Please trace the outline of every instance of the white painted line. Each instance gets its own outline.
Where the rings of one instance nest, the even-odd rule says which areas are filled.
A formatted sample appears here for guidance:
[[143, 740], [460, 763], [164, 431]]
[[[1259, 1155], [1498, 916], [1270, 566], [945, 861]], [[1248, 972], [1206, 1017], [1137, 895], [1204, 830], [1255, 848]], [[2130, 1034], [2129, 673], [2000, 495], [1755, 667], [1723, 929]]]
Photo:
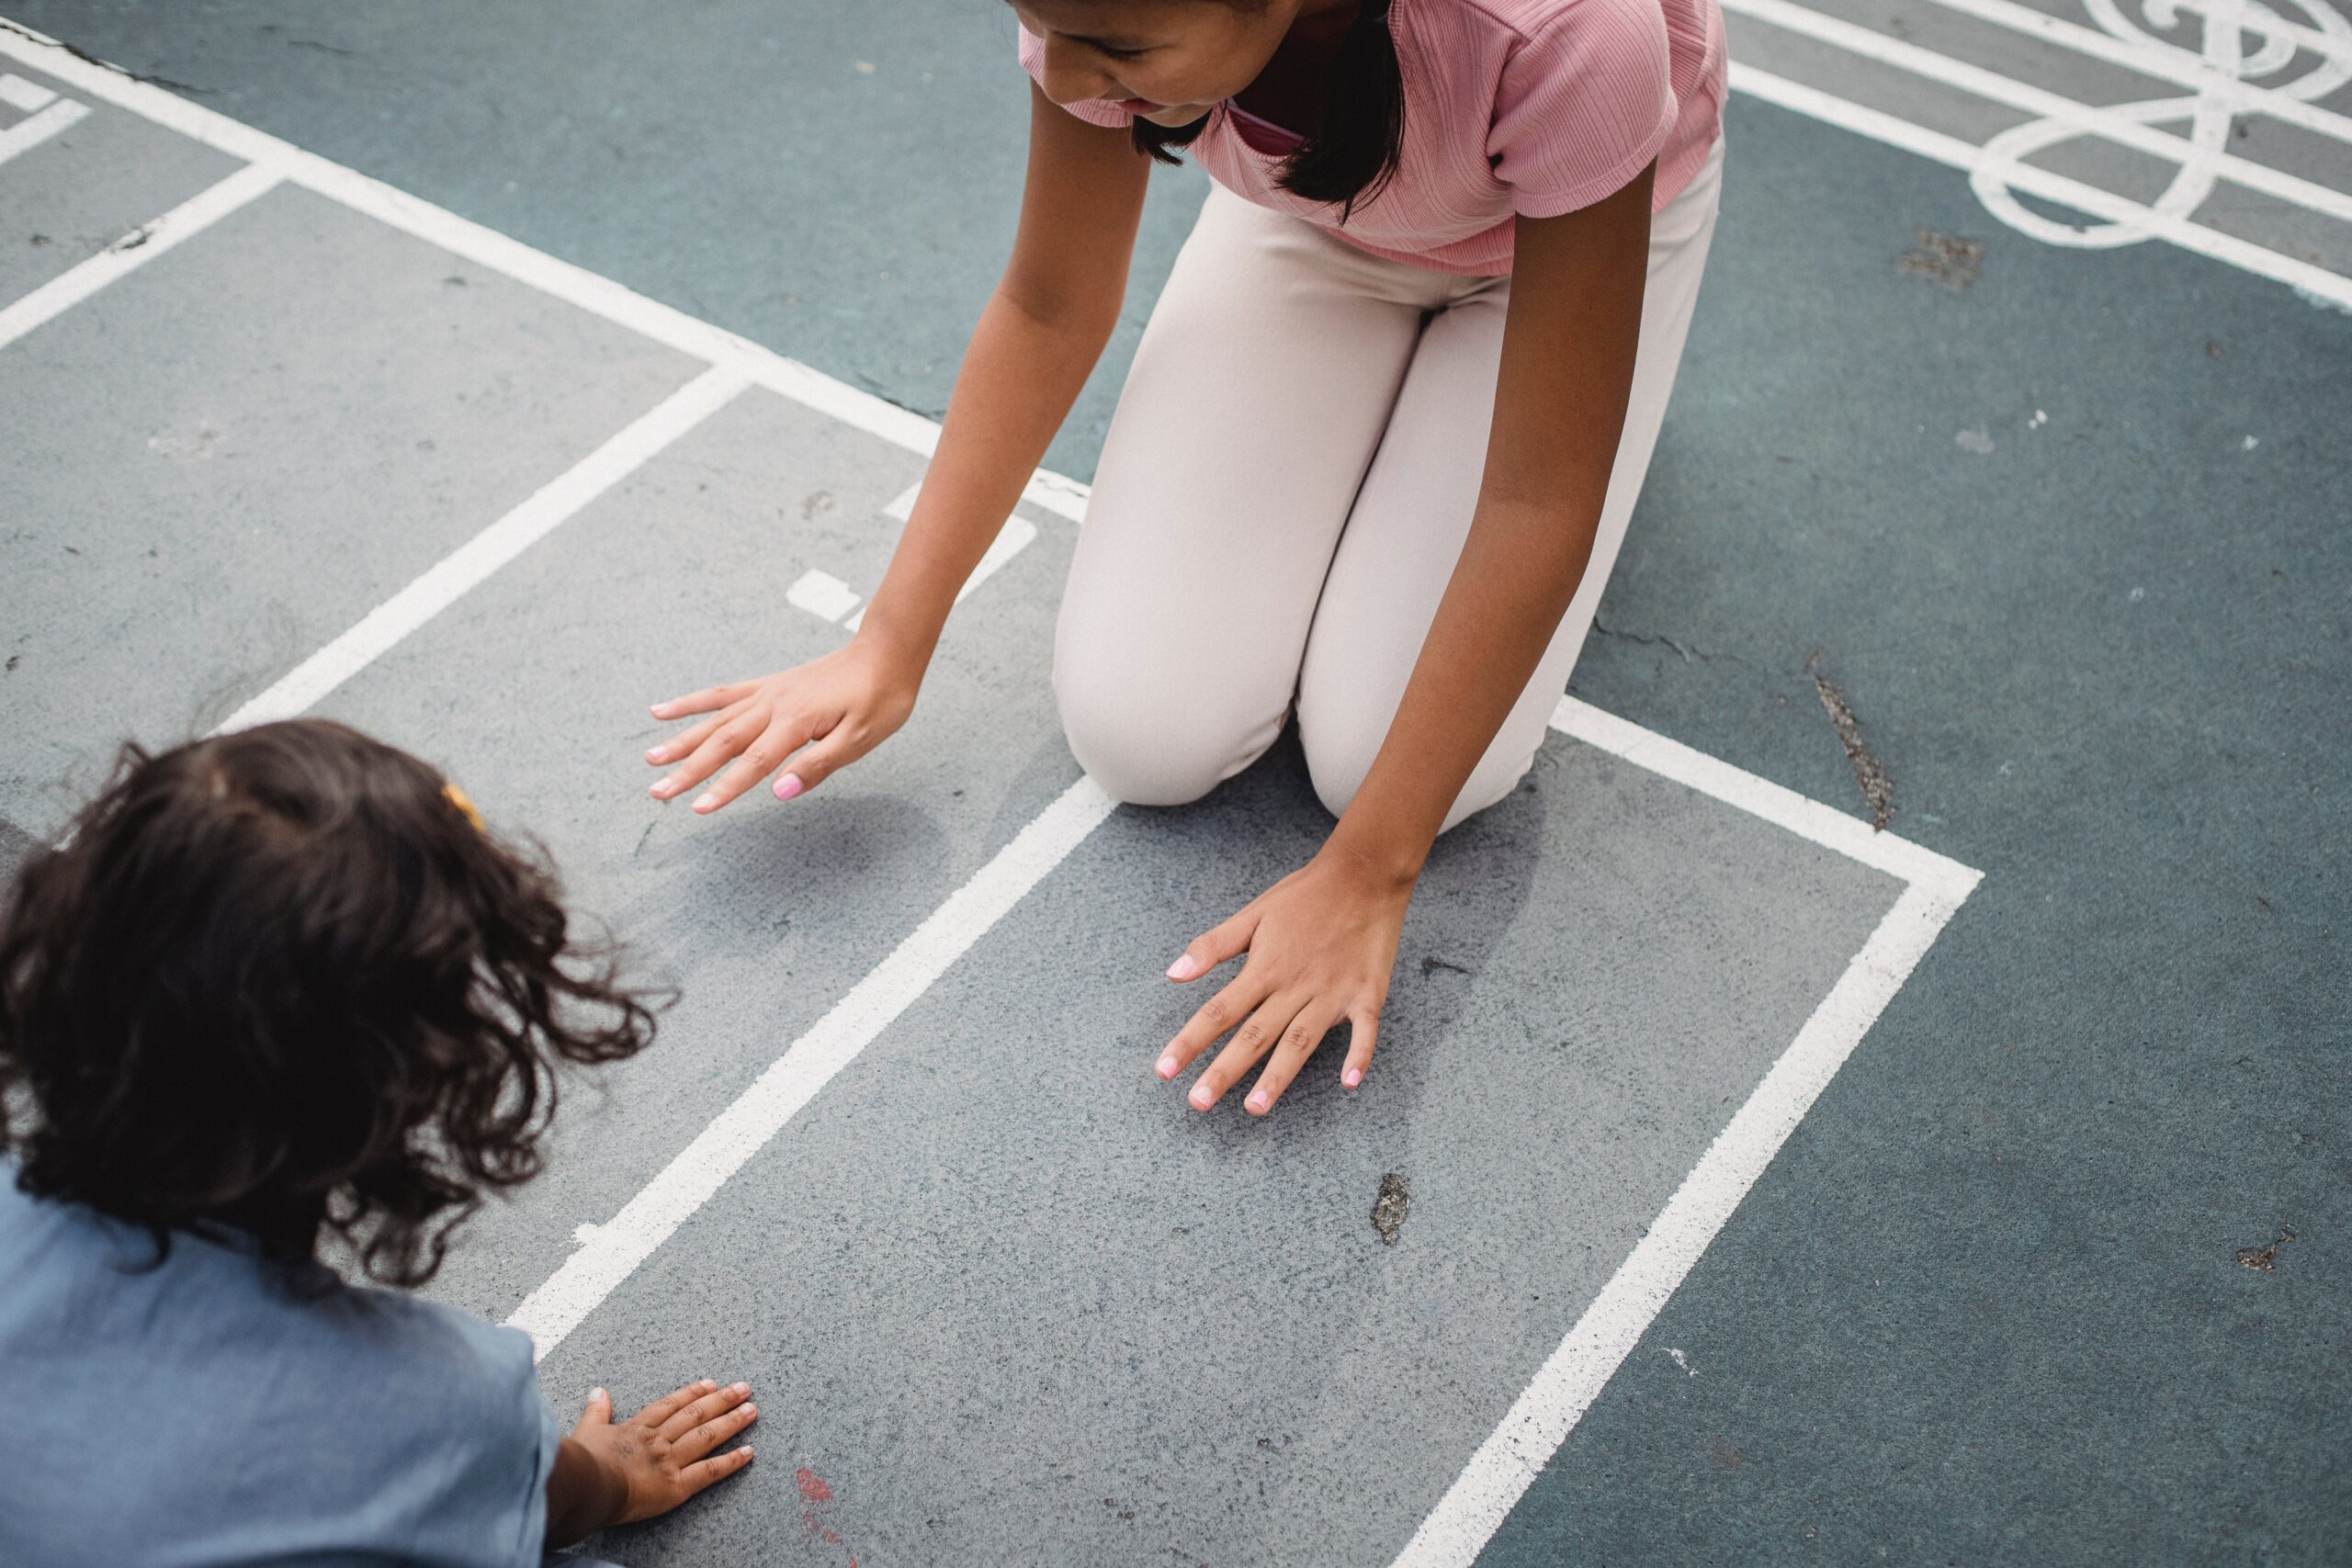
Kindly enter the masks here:
[[919, 479], [881, 509], [883, 514], [901, 524], [910, 521], [914, 504], [921, 492], [922, 482]]
[[1552, 728], [1906, 882], [1907, 886], [1800, 1032], [1690, 1172], [1640, 1241], [1555, 1348], [1395, 1560], [1392, 1568], [1468, 1568], [1614, 1374], [1770, 1163], [1981, 878], [1981, 873], [1578, 701], [1565, 696], [1555, 711]]
[[0, 310], [0, 348], [6, 347], [75, 304], [140, 267], [262, 195], [281, 181], [276, 171], [250, 167], [238, 171]]
[[[955, 603], [959, 604], [978, 587], [1036, 539], [1036, 526], [1016, 513], [1009, 516], [958, 592]], [[903, 522], [910, 515], [913, 499], [921, 487], [918, 483], [883, 508], [884, 513]], [[865, 610], [861, 608], [843, 626], [854, 636], [862, 622]]]
[[859, 604], [861, 596], [839, 579], [820, 570], [812, 570], [806, 572], [786, 589], [786, 597], [787, 603], [829, 623], [836, 622]]
[[1016, 557], [1036, 538], [1036, 526], [1016, 513], [1006, 519], [997, 536], [959, 590], [956, 602], [959, 604], [991, 576]]
[[922, 995], [1114, 811], [1115, 801], [1083, 776], [1022, 830], [777, 1059], [608, 1222], [595, 1226], [558, 1271], [531, 1293], [506, 1322], [531, 1334], [537, 1359], [547, 1355], [874, 1039]]
[[[1951, 11], [2112, 63], [2150, 77], [2172, 82], [2222, 100], [2238, 113], [2265, 115], [2335, 140], [2352, 141], [2352, 118], [2328, 111], [2273, 89], [2251, 86], [2183, 50], [2154, 50], [2008, 0], [1928, 0]], [[2278, 26], [2276, 17], [2262, 20], [2249, 8], [2239, 18], [2240, 27]]]
[[2068, 206], [2111, 222], [2130, 224], [2189, 251], [2290, 286], [2339, 308], [2352, 310], [2352, 279], [2034, 165], [1988, 156], [1977, 145], [1734, 61], [1730, 66], [1730, 85], [1747, 95], [1973, 175], [1989, 164], [1997, 165], [2001, 180], [2014, 189]]
[[0, 102], [24, 114], [32, 114], [47, 107], [57, 99], [57, 94], [51, 90], [10, 73], [0, 73]]
[[2205, 149], [2187, 139], [2135, 122], [2116, 112], [2040, 88], [1785, 0], [1722, 0], [1723, 8], [2036, 116], [2084, 136], [2102, 138], [2186, 167], [2198, 164], [2232, 182], [2340, 221], [2352, 222], [2352, 194], [2314, 183], [2231, 153]]
[[747, 381], [730, 369], [714, 368], [703, 372], [368, 613], [355, 625], [238, 709], [212, 733], [218, 734], [300, 714], [716, 412], [747, 387]]
[[[198, 141], [280, 173], [286, 179], [464, 257], [847, 423], [927, 457], [936, 446], [937, 423], [821, 374], [775, 352], [251, 127], [108, 68], [78, 58], [51, 39], [0, 31], [0, 54], [62, 81], [96, 98], [130, 110]], [[1024, 490], [1024, 499], [1072, 522], [1083, 517], [1084, 486], [1040, 470]]]
[[0, 164], [4, 164], [66, 130], [87, 115], [89, 111], [86, 106], [71, 100], [60, 100], [0, 132]]
[[1915, 884], [1901, 896], [1791, 1044], [1698, 1162], [1642, 1238], [1395, 1559], [1395, 1568], [1467, 1568], [1601, 1391], [1949, 920], [1958, 901], [1939, 887]]
[[1913, 885], [1933, 888], [1957, 905], [1982, 875], [1955, 861], [1793, 791], [1569, 696], [1563, 696], [1551, 720], [1553, 728], [1668, 779], [1729, 804], [1811, 841]]

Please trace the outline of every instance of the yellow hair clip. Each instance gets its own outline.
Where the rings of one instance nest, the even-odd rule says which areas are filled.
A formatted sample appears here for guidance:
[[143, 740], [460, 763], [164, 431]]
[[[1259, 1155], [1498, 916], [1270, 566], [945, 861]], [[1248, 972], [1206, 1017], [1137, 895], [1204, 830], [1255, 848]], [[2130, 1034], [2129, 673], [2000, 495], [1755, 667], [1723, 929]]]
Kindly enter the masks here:
[[443, 797], [479, 831], [486, 833], [486, 827], [482, 817], [469, 796], [455, 783], [444, 783]]

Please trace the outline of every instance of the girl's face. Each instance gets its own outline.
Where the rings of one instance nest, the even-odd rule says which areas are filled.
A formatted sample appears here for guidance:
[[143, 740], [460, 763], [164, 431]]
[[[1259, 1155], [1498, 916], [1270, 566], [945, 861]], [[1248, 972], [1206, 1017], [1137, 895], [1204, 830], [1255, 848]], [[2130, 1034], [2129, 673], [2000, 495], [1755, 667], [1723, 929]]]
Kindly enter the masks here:
[[1144, 118], [1169, 129], [1190, 124], [1248, 86], [1271, 61], [1304, 0], [1270, 0], [1257, 8], [1214, 0], [1012, 0], [1020, 21], [1045, 42], [1042, 88], [1059, 105], [1097, 98], [1113, 99]]

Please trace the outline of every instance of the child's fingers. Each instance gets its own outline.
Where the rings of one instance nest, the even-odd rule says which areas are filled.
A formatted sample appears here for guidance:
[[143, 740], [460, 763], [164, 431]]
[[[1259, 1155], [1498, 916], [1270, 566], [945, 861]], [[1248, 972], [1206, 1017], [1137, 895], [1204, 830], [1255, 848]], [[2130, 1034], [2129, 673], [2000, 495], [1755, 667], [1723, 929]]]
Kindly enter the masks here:
[[1171, 1078], [1251, 1012], [1270, 994], [1266, 980], [1246, 969], [1197, 1010], [1159, 1055], [1155, 1068], [1162, 1079]]
[[651, 786], [650, 792], [657, 799], [670, 799], [709, 776], [741, 751], [760, 732], [763, 722], [756, 714], [745, 713], [727, 721], [713, 732], [673, 771]]
[[675, 1446], [695, 1427], [737, 1407], [750, 1397], [749, 1384], [738, 1382], [702, 1394], [670, 1413], [666, 1418], [654, 1425], [658, 1435]]
[[694, 1401], [714, 1391], [718, 1386], [713, 1381], [706, 1379], [683, 1386], [643, 1408], [635, 1418], [639, 1425], [657, 1429], [670, 1418]]
[[613, 1410], [611, 1396], [603, 1387], [593, 1389], [584, 1403], [582, 1415], [573, 1430], [578, 1435], [593, 1428], [610, 1426]]
[[650, 765], [662, 765], [689, 754], [707, 739], [709, 735], [734, 716], [729, 710], [722, 710], [701, 719], [684, 730], [660, 742], [648, 750], [645, 755]]
[[1255, 905], [1244, 908], [1227, 920], [1196, 938], [1167, 970], [1169, 979], [1186, 982], [1205, 974], [1228, 960], [1248, 951], [1260, 919]]
[[689, 1429], [671, 1445], [673, 1458], [683, 1461], [699, 1460], [735, 1437], [755, 1421], [758, 1414], [756, 1404], [747, 1401], [729, 1411], [702, 1422]]
[[650, 711], [655, 718], [670, 719], [709, 711], [727, 705], [749, 694], [757, 682], [747, 681], [728, 683], [705, 689], [652, 705]]
[[1353, 1089], [1361, 1083], [1374, 1054], [1378, 1026], [1378, 1009], [1373, 1006], [1363, 1006], [1350, 1013], [1351, 1039], [1340, 1078], [1345, 1088]]
[[792, 761], [789, 772], [777, 781], [775, 792], [780, 799], [789, 799], [813, 789], [831, 774], [858, 760], [870, 747], [860, 743], [861, 736], [852, 733], [851, 721], [844, 719], [820, 737], [815, 737]]
[[1339, 1021], [1338, 1010], [1327, 1004], [1317, 1004], [1301, 1012], [1285, 1032], [1245, 1101], [1245, 1111], [1253, 1115], [1263, 1116], [1271, 1111], [1331, 1027]]
[[757, 784], [808, 739], [807, 720], [779, 718], [772, 722], [711, 784], [708, 790], [695, 801], [693, 809], [701, 814], [718, 809]]
[[1231, 1041], [1197, 1079], [1188, 1096], [1188, 1103], [1197, 1111], [1208, 1111], [1235, 1082], [1269, 1052], [1303, 1010], [1302, 999], [1295, 994], [1279, 994], [1267, 1000], [1236, 1031]]
[[749, 1465], [753, 1458], [753, 1450], [748, 1446], [700, 1461], [683, 1469], [678, 1477], [683, 1495], [689, 1497]]

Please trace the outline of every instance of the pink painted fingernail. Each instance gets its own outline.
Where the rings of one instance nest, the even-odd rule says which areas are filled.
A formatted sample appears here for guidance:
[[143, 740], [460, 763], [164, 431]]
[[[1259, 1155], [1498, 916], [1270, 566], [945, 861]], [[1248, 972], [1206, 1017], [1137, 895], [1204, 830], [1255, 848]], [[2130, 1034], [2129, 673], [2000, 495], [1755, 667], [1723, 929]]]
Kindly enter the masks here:
[[657, 782], [650, 787], [649, 794], [657, 799], [666, 800], [674, 793], [677, 786], [670, 780], [665, 779]]
[[1170, 966], [1167, 972], [1169, 979], [1180, 981], [1188, 980], [1198, 972], [1198, 964], [1188, 952], [1179, 956]]
[[1196, 1109], [1205, 1111], [1213, 1104], [1213, 1097], [1208, 1085], [1205, 1081], [1195, 1086], [1188, 1097], [1189, 1102]]
[[1178, 1069], [1177, 1059], [1171, 1055], [1160, 1057], [1156, 1065], [1157, 1073], [1163, 1079], [1172, 1078]]
[[692, 809], [697, 812], [703, 812], [713, 808], [719, 804], [715, 792], [706, 792], [694, 802]]
[[671, 707], [670, 703], [664, 702], [652, 705], [650, 711], [655, 717], [667, 717]]
[[793, 773], [787, 773], [777, 780], [774, 786], [774, 795], [780, 800], [789, 800], [801, 794], [805, 786], [798, 775]]
[[1249, 1098], [1246, 1103], [1249, 1110], [1253, 1112], [1263, 1113], [1268, 1108], [1268, 1100], [1264, 1092], [1254, 1092]]
[[1343, 1073], [1342, 1080], [1344, 1086], [1352, 1089], [1361, 1083], [1363, 1077], [1361, 1069], [1350, 1066]]
[[658, 764], [663, 760], [664, 754], [663, 750], [658, 746], [648, 750], [645, 753], [645, 760], [650, 764]]

